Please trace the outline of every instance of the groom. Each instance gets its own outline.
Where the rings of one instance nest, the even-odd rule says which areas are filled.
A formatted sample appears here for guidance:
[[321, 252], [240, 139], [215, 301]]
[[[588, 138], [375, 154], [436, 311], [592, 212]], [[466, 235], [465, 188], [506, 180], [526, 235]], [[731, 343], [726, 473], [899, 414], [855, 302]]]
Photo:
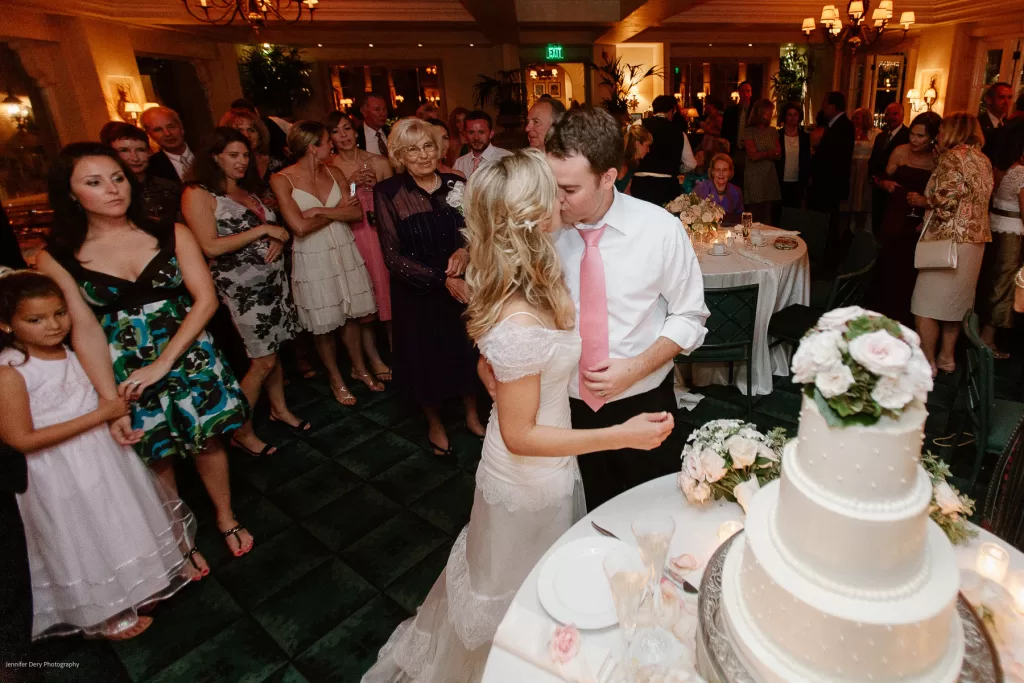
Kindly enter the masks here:
[[[612, 426], [643, 412], [674, 411], [673, 358], [701, 346], [706, 332], [704, 323], [709, 314], [704, 304], [702, 276], [695, 253], [678, 220], [660, 207], [617, 192], [614, 185], [622, 161], [623, 135], [615, 119], [605, 111], [587, 108], [569, 112], [550, 130], [546, 142], [547, 157], [558, 185], [558, 199], [563, 229], [553, 237], [575, 306], [577, 327], [583, 341], [582, 357], [569, 385], [573, 428], [584, 429]], [[590, 510], [631, 487], [679, 469], [683, 437], [678, 426], [656, 451], [615, 450], [589, 454], [578, 459]]]

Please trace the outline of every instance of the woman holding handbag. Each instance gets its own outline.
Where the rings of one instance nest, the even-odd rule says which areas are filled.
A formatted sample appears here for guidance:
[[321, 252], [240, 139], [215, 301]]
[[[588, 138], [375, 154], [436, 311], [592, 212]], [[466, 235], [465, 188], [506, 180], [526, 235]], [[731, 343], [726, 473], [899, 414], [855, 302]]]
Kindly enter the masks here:
[[933, 375], [939, 370], [950, 373], [955, 371], [955, 348], [963, 316], [974, 304], [975, 292], [986, 243], [991, 241], [988, 206], [993, 187], [992, 166], [982, 152], [984, 136], [977, 118], [969, 113], [959, 112], [947, 116], [940, 127], [938, 144], [941, 154], [924, 194], [908, 193], [908, 205], [926, 209], [925, 222], [915, 255], [915, 265], [919, 270], [911, 304], [922, 348], [932, 367]]

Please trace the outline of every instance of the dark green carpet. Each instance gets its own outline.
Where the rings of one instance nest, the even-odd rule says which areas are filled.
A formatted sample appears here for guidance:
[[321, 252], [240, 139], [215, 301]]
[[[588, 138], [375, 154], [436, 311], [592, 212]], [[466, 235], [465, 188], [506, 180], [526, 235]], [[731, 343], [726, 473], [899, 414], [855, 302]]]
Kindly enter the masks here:
[[[153, 610], [154, 626], [134, 640], [115, 644], [71, 638], [37, 643], [32, 660], [77, 663], [77, 669], [45, 669], [44, 681], [247, 683], [355, 682], [375, 659], [378, 650], [398, 623], [413, 613], [444, 566], [454, 537], [468, 520], [481, 442], [465, 430], [458, 407], [453, 404], [447, 418], [458, 462], [440, 462], [427, 449], [424, 419], [390, 393], [371, 394], [357, 385], [358, 406], [348, 409], [336, 403], [323, 379], [293, 381], [287, 392], [294, 412], [311, 421], [315, 429], [301, 436], [279, 425], [257, 420], [261, 437], [281, 446], [278, 453], [262, 460], [232, 452], [231, 461], [235, 511], [257, 540], [253, 552], [240, 559], [231, 558], [214, 527], [209, 503], [190, 465], [179, 468], [183, 495], [200, 521], [198, 544], [213, 567], [210, 575]], [[756, 402], [756, 423], [764, 429], [780, 425], [795, 429], [800, 398], [796, 387], [778, 377], [776, 392]], [[721, 417], [742, 417], [741, 399], [734, 388], [713, 387], [701, 390], [708, 396], [695, 410], [677, 416], [684, 429]], [[950, 411], [957, 394], [952, 378], [944, 378], [930, 400], [929, 437], [950, 432]]]

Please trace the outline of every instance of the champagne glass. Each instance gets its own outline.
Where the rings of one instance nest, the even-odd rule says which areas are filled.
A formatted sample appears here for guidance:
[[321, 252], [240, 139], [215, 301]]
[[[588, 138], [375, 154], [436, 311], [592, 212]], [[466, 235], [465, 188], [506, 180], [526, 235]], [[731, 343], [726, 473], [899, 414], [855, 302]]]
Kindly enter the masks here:
[[741, 230], [743, 238], [746, 241], [749, 237], [751, 228], [753, 224], [752, 213], [748, 212], [743, 212], [741, 215]]
[[654, 513], [641, 513], [634, 518], [632, 528], [647, 575], [647, 591], [651, 596], [651, 609], [653, 620], [653, 628], [644, 630], [635, 643], [636, 656], [643, 663], [652, 664], [664, 662], [671, 651], [671, 644], [668, 635], [658, 627], [661, 610], [661, 580], [670, 545], [675, 529], [675, 522], [671, 516]]
[[624, 668], [628, 669], [632, 658], [630, 652], [633, 638], [637, 628], [640, 606], [648, 581], [648, 572], [644, 563], [639, 554], [632, 548], [622, 547], [610, 550], [603, 560], [603, 569], [608, 580], [616, 610], [619, 626], [623, 633], [625, 655], [623, 659]]

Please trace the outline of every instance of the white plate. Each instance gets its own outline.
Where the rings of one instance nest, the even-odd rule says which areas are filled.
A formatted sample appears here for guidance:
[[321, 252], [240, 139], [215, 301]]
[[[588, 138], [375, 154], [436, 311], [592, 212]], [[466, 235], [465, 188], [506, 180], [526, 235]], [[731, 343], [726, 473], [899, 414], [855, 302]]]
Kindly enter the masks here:
[[560, 548], [549, 557], [541, 568], [538, 579], [538, 594], [541, 604], [551, 617], [563, 624], [574, 624], [578, 629], [591, 630], [607, 628], [618, 623], [615, 607], [608, 582], [603, 569], [603, 560], [612, 548], [633, 548], [622, 541], [606, 537], [587, 537], [571, 542]]

